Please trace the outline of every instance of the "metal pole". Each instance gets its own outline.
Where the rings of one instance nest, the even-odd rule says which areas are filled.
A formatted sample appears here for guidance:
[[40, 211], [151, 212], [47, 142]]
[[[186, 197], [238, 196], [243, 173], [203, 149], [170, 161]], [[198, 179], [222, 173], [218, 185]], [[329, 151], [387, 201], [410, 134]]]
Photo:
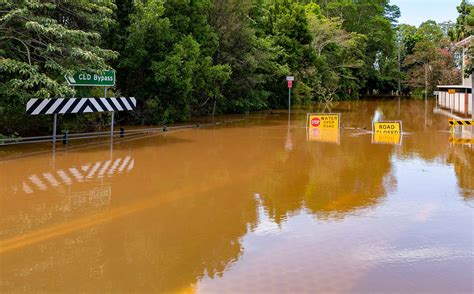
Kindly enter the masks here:
[[[110, 136], [113, 137], [114, 127], [114, 112], [112, 112], [111, 115], [111, 125]], [[108, 97], [107, 96], [107, 87], [104, 86], [104, 98]]]
[[54, 116], [53, 129], [53, 143], [55, 146], [56, 142], [57, 126], [57, 115], [55, 112]]
[[112, 112], [111, 115], [111, 128], [110, 133], [111, 137], [113, 137], [114, 127], [114, 112]]
[[55, 166], [56, 148], [56, 142], [57, 124], [57, 115], [55, 112], [54, 116], [53, 131], [53, 136], [52, 153], [52, 164], [53, 170], [55, 170]]
[[291, 88], [289, 88], [289, 93], [288, 104], [289, 102], [288, 108], [290, 114], [291, 111]]

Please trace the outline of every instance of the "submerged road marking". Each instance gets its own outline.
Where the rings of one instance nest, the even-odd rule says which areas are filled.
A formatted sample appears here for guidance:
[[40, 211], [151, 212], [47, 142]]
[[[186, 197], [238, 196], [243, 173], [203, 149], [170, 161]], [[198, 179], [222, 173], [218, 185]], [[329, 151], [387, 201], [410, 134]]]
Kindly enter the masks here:
[[[0, 240], [0, 254], [4, 254], [25, 247], [57, 237], [65, 235], [91, 227], [95, 225], [106, 223], [147, 209], [155, 208], [160, 205], [163, 205], [189, 195], [203, 193], [227, 185], [231, 180], [227, 180], [226, 182], [216, 186], [197, 189], [197, 187], [193, 187], [171, 191], [165, 194], [153, 197], [140, 202], [132, 203], [131, 205], [124, 207], [113, 208], [107, 211], [101, 212], [96, 214], [83, 217], [68, 222], [55, 225], [8, 239], [4, 240]], [[255, 178], [254, 174], [245, 174], [244, 180]]]
[[133, 204], [129, 206], [111, 209], [111, 210], [93, 215], [86, 216], [72, 221], [55, 225], [12, 238], [0, 241], [0, 254], [3, 254], [7, 252], [60, 236], [84, 229], [92, 226], [108, 222], [146, 209], [153, 208], [161, 204], [164, 204], [176, 199], [169, 196], [174, 194], [183, 195], [183, 191], [174, 191], [164, 200], [162, 196], [152, 198], [148, 200]]

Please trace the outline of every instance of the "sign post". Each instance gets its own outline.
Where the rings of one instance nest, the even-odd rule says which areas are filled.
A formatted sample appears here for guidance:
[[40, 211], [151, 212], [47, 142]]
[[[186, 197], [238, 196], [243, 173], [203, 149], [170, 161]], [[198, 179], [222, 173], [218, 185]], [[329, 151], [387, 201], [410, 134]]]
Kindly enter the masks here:
[[[114, 86], [116, 78], [115, 75], [115, 71], [109, 70], [105, 70], [98, 74], [86, 71], [80, 71], [75, 73], [71, 76], [64, 76], [69, 86], [104, 86], [104, 98], [107, 98], [107, 86]], [[111, 116], [111, 137], [113, 137], [114, 121], [114, 111], [112, 111]]]
[[[113, 137], [114, 123], [114, 111], [112, 111], [111, 116], [111, 137]], [[108, 87], [104, 86], [104, 98], [107, 98], [107, 88]]]
[[287, 76], [286, 79], [288, 83], [289, 94], [288, 99], [288, 107], [290, 113], [291, 110], [291, 90], [293, 86], [294, 77], [292, 76]]
[[54, 147], [56, 143], [57, 129], [57, 115], [55, 112], [54, 116], [53, 129], [53, 145]]

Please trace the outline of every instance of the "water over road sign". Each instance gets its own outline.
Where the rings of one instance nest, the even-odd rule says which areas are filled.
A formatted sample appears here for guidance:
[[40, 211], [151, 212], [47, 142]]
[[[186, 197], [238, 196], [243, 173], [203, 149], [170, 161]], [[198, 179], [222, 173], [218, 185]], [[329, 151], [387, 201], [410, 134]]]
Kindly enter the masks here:
[[380, 144], [390, 144], [397, 145], [401, 144], [402, 134], [402, 121], [396, 121], [392, 122], [373, 122], [372, 139], [373, 143]]
[[474, 138], [449, 138], [449, 142], [455, 144], [474, 144]]
[[107, 70], [108, 71], [103, 71], [99, 73], [93, 73], [85, 71], [77, 72], [71, 76], [64, 76], [69, 86], [115, 86], [115, 71]]
[[310, 129], [318, 128], [319, 129], [339, 129], [340, 127], [340, 113], [333, 113], [329, 114], [308, 114], [307, 117], [307, 128]]
[[340, 144], [340, 129], [330, 129], [308, 128], [307, 131], [307, 138], [308, 142], [330, 143]]

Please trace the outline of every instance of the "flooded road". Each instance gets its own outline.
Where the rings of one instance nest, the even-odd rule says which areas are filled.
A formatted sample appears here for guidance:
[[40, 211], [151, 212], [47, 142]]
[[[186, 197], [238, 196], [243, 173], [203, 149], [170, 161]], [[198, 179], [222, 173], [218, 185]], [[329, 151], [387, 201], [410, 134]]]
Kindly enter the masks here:
[[[373, 101], [335, 104], [331, 111], [341, 113], [341, 132], [313, 139], [305, 130], [306, 114], [317, 109], [293, 111], [290, 122], [286, 112], [276, 112], [239, 117], [236, 121], [210, 128], [187, 129], [116, 141], [111, 149], [110, 144], [80, 146], [77, 141], [66, 150], [60, 148], [53, 157], [50, 151], [29, 156], [29, 147], [0, 148], [0, 292], [148, 292], [260, 293], [264, 292], [309, 293], [472, 293], [474, 289], [474, 150], [472, 145], [451, 143], [447, 118], [433, 113], [434, 104], [414, 101]], [[402, 120], [405, 134], [400, 144], [375, 144], [370, 133], [372, 116], [382, 113], [384, 120]]]

